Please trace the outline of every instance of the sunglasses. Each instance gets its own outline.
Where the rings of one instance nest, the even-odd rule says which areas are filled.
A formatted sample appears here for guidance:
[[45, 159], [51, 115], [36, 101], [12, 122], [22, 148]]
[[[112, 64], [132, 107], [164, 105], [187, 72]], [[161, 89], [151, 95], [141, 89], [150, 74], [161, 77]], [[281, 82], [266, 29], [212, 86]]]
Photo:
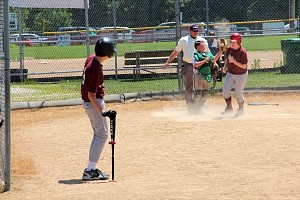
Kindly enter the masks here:
[[199, 32], [199, 30], [190, 30], [193, 32]]

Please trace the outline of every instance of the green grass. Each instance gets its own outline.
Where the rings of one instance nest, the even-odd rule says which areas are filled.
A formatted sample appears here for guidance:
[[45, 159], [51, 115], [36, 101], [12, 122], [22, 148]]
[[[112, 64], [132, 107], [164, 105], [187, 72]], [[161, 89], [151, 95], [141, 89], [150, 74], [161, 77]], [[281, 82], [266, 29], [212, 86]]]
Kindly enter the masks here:
[[[42, 46], [24, 47], [24, 54], [25, 58], [36, 59], [62, 59], [81, 58], [85, 58], [87, 55], [87, 47], [83, 45], [76, 45], [72, 46]], [[121, 43], [117, 45], [117, 56], [124, 56], [125, 52], [136, 50], [146, 50], [169, 49], [174, 49], [176, 44], [175, 42], [161, 42], [157, 43]], [[11, 59], [18, 59], [19, 55], [19, 46], [11, 45], [10, 51], [10, 55]], [[93, 53], [94, 45], [91, 45], [90, 48], [91, 53]]]
[[[11, 95], [11, 102], [27, 102], [38, 101], [61, 100], [80, 98], [80, 88], [81, 80], [73, 80], [71, 81], [61, 81], [57, 83], [37, 83], [32, 81], [23, 83], [12, 83], [11, 86], [12, 90]], [[146, 92], [169, 91], [178, 91], [178, 79], [158, 79], [156, 80], [150, 80], [134, 81], [126, 80], [105, 80], [106, 94], [120, 94], [127, 93]], [[300, 74], [282, 74], [278, 72], [270, 72], [268, 73], [253, 73], [249, 74], [247, 83], [246, 88], [282, 87], [289, 86], [300, 86]], [[216, 88], [220, 89], [223, 83], [218, 83]]]
[[[43, 59], [60, 59], [81, 58], [85, 58], [87, 55], [87, 50], [86, 46], [82, 45], [77, 45], [73, 46], [44, 46], [24, 47], [24, 58]], [[243, 46], [245, 46], [248, 51], [273, 51], [281, 49], [281, 44], [280, 42], [282, 39], [293, 38], [297, 37], [297, 35], [288, 35], [286, 36], [267, 36], [247, 37], [243, 38]], [[117, 55], [120, 56], [124, 56], [125, 52], [136, 50], [147, 50], [170, 49], [174, 49], [177, 43], [173, 42], [163, 42], [141, 43], [120, 43], [116, 45], [118, 50]], [[19, 55], [19, 47], [16, 45], [11, 45], [10, 51], [10, 55], [11, 59], [18, 59]], [[91, 52], [93, 52], [94, 45], [90, 45]]]
[[[62, 59], [79, 58], [83, 58], [87, 56], [87, 50], [86, 46], [82, 45], [78, 45], [74, 46], [42, 46], [24, 47], [24, 56], [26, 60], [26, 58], [33, 59]], [[19, 47], [15, 45], [12, 45], [10, 49], [10, 55], [11, 59], [18, 59], [19, 57]]]
[[58, 83], [38, 83], [33, 81], [29, 81], [24, 83], [12, 83], [11, 86], [11, 101], [14, 102], [26, 102], [41, 101], [58, 100], [62, 100], [78, 98], [80, 97], [80, 80], [76, 81], [61, 81]]
[[248, 51], [270, 51], [281, 50], [281, 40], [291, 38], [295, 38], [298, 36], [296, 35], [295, 35], [275, 36], [277, 35], [273, 36], [269, 36], [253, 37], [247, 37], [243, 38], [243, 45], [247, 50]]
[[[48, 101], [51, 100], [63, 100], [67, 99], [80, 98], [80, 80], [73, 81], [61, 81], [55, 84], [45, 83], [38, 83], [31, 81], [23, 83], [11, 83], [11, 101], [14, 102]], [[177, 79], [161, 79], [157, 80], [129, 81], [119, 80], [105, 80], [106, 90], [106, 94], [116, 94], [142, 92], [171, 91], [178, 90], [178, 83]], [[25, 58], [42, 59], [61, 59], [82, 58], [86, 57], [86, 46], [82, 45], [78, 45], [76, 46], [59, 47], [57, 46], [44, 46], [26, 47], [24, 48]], [[269, 73], [257, 73], [249, 74], [248, 80], [246, 86], [247, 88], [254, 87], [275, 87], [296, 86], [300, 86], [300, 74], [282, 74], [278, 72], [271, 72]], [[280, 41], [283, 39], [296, 37], [296, 35], [290, 35], [288, 36], [273, 36], [247, 37], [243, 38], [243, 44], [247, 49], [249, 51], [273, 51], [281, 49]], [[125, 52], [136, 50], [174, 49], [176, 44], [175, 42], [158, 42], [154, 43], [122, 43], [118, 44], [118, 56], [123, 56]], [[19, 55], [19, 47], [15, 45], [11, 45], [11, 59], [17, 59]], [[221, 82], [216, 87], [221, 88]], [[91, 44], [91, 53], [93, 47]]]
[[279, 72], [268, 72], [264, 73], [253, 73], [249, 74], [248, 79], [246, 85], [246, 87], [250, 88], [253, 87], [272, 87], [270, 88], [279, 87], [296, 86], [300, 86], [300, 74], [282, 74]]

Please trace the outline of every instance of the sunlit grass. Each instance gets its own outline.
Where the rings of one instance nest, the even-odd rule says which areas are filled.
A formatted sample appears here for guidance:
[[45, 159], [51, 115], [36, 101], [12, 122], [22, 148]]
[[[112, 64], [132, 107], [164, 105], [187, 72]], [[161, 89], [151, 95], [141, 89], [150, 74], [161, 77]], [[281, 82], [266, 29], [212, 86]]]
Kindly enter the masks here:
[[[81, 85], [81, 80], [72, 80], [68, 81], [62, 81], [55, 83], [39, 83], [32, 81], [21, 83], [11, 83], [11, 101], [14, 102], [48, 101], [55, 100], [61, 100], [72, 99], [81, 97], [80, 90]], [[120, 94], [129, 93], [146, 92], [169, 91], [178, 91], [178, 80], [175, 78], [159, 78], [161, 79], [142, 80], [138, 81], [126, 80], [105, 80], [106, 94]], [[250, 73], [247, 81], [246, 88], [270, 88], [292, 86], [300, 86], [300, 74], [282, 74], [279, 72], [268, 72], [264, 73]], [[218, 83], [216, 88], [221, 89], [222, 83]]]

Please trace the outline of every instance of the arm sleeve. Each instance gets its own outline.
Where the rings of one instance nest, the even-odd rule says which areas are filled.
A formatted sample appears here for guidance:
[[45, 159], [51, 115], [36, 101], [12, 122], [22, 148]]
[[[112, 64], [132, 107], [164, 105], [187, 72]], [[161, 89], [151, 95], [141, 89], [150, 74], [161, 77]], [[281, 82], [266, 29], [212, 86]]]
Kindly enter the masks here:
[[183, 41], [184, 40], [180, 39], [175, 49], [177, 52], [181, 52], [183, 49]]
[[242, 64], [247, 64], [248, 62], [248, 56], [246, 52], [243, 52], [242, 56], [240, 57], [242, 58], [241, 61]]
[[193, 67], [197, 61], [196, 60], [195, 55], [193, 58], [193, 63], [192, 61]]

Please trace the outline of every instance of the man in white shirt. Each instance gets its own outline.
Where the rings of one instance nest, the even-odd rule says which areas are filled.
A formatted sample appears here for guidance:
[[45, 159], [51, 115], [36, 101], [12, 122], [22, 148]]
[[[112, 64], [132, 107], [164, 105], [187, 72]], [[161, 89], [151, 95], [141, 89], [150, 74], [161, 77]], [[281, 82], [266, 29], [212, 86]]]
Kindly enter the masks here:
[[204, 42], [206, 46], [205, 51], [209, 51], [207, 40], [199, 36], [198, 37], [199, 27], [194, 24], [190, 26], [190, 35], [182, 37], [178, 42], [178, 43], [175, 49], [170, 55], [168, 59], [164, 65], [165, 68], [169, 67], [169, 64], [182, 50], [183, 54], [183, 64], [181, 70], [181, 74], [185, 88], [185, 98], [187, 107], [191, 112], [193, 108], [192, 103], [193, 105], [193, 79], [194, 75], [193, 68], [193, 64], [194, 52], [196, 52], [194, 45], [196, 41], [202, 41]]

